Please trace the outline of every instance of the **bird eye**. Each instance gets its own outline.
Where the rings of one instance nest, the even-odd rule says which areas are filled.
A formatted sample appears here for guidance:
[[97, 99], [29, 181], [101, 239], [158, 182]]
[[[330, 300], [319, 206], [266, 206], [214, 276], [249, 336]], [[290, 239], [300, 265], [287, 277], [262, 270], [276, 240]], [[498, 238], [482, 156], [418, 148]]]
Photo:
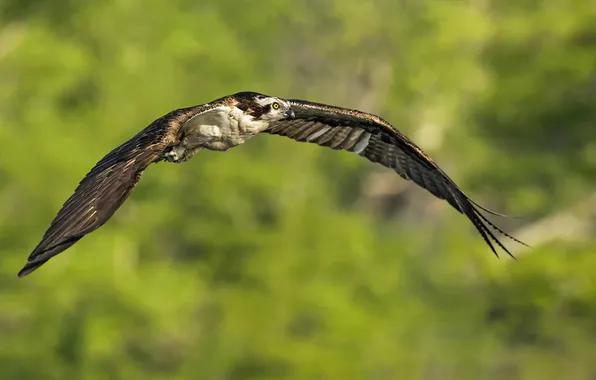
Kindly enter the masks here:
[[274, 109], [278, 109], [280, 108], [280, 104], [276, 102], [272, 103], [272, 108]]

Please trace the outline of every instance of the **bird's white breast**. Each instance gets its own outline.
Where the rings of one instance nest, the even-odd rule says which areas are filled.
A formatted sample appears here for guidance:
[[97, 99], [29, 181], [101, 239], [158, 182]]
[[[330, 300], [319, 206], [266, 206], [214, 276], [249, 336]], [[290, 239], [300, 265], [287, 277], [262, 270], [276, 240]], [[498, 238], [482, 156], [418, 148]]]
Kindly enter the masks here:
[[255, 120], [253, 116], [247, 114], [239, 108], [233, 107], [230, 112], [231, 122], [233, 124], [238, 128], [239, 133], [248, 137], [258, 133], [268, 128], [270, 124], [265, 120]]
[[244, 143], [247, 139], [264, 130], [270, 125], [266, 120], [255, 120], [252, 116], [245, 114], [240, 108], [225, 106], [219, 106], [198, 115], [187, 122], [183, 127], [186, 131], [184, 140], [182, 143], [185, 149], [194, 149], [198, 147], [223, 151]]
[[220, 126], [216, 125], [200, 125], [198, 128], [198, 132], [202, 135], [206, 137], [220, 137], [222, 136], [222, 132]]

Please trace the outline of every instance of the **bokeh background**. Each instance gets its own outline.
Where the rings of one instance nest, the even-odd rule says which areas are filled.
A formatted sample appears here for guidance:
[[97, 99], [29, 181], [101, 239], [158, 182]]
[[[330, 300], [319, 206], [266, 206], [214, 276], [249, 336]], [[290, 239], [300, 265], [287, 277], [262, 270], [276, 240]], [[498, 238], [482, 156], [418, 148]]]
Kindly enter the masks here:
[[[596, 375], [596, 25], [596, 2], [584, 0], [291, 0], [149, 1], [1, 0], [0, 5], [0, 379], [377, 379], [594, 379]], [[58, 210], [88, 170], [107, 152], [171, 109], [202, 103], [243, 90], [328, 103], [376, 113], [395, 124], [437, 160], [471, 197], [485, 206], [520, 218], [491, 218], [494, 222], [534, 247], [530, 249], [505, 241], [519, 260], [495, 257], [467, 220], [448, 205], [387, 170], [357, 156], [275, 136], [262, 135], [225, 154], [204, 151], [184, 165], [160, 164], [150, 167], [132, 196], [110, 222], [23, 280], [15, 276]]]

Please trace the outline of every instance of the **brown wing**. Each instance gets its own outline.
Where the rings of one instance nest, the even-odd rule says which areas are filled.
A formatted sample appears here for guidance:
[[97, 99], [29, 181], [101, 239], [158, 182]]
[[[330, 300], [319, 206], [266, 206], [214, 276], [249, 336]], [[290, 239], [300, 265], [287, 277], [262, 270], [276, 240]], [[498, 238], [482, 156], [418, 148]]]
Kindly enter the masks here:
[[165, 148], [174, 141], [181, 124], [193, 116], [208, 108], [208, 106], [198, 106], [191, 108], [176, 110], [155, 121], [149, 126], [102, 158], [83, 179], [75, 190], [73, 195], [66, 201], [43, 236], [41, 241], [29, 256], [27, 263], [21, 270], [17, 276], [22, 277], [34, 271], [50, 259], [70, 247], [87, 234], [97, 229], [107, 222], [127, 198], [135, 187], [145, 169], [152, 163], [159, 161]]
[[441, 170], [437, 164], [408, 138], [387, 122], [377, 116], [358, 111], [299, 100], [289, 100], [296, 118], [273, 123], [264, 133], [286, 136], [300, 142], [309, 142], [336, 150], [344, 150], [357, 153], [371, 161], [392, 169], [403, 178], [412, 181], [440, 199], [444, 199], [454, 208], [468, 217], [494, 253], [498, 256], [493, 241], [512, 257], [514, 257], [497, 238], [491, 229], [504, 235], [521, 244], [527, 245], [506, 233], [489, 221], [479, 210], [483, 210], [494, 215], [504, 216], [479, 205], [466, 196], [453, 181]]

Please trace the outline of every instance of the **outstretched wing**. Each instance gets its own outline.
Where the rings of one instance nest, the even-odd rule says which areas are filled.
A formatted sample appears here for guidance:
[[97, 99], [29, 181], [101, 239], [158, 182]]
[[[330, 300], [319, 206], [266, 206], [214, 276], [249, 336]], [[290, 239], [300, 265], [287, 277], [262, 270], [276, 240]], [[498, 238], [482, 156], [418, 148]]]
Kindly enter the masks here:
[[200, 107], [176, 110], [155, 121], [135, 136], [110, 152], [97, 163], [79, 184], [74, 193], [64, 204], [43, 236], [41, 241], [29, 256], [26, 264], [18, 274], [19, 278], [25, 276], [38, 268], [50, 259], [73, 245], [84, 236], [97, 229], [107, 222], [127, 198], [135, 187], [144, 171], [150, 164], [159, 160], [164, 149], [175, 140], [181, 121], [187, 120], [189, 114], [200, 112]]
[[300, 142], [313, 143], [336, 150], [344, 150], [356, 153], [371, 161], [392, 169], [403, 178], [412, 181], [440, 199], [444, 199], [454, 208], [469, 218], [493, 252], [498, 256], [493, 241], [512, 257], [509, 251], [497, 238], [491, 229], [504, 235], [521, 244], [527, 245], [506, 233], [489, 221], [479, 210], [483, 210], [494, 215], [504, 216], [479, 205], [466, 196], [438, 165], [406, 136], [380, 117], [359, 111], [293, 99], [289, 101], [295, 114], [295, 118], [274, 122], [264, 133], [286, 136]]

